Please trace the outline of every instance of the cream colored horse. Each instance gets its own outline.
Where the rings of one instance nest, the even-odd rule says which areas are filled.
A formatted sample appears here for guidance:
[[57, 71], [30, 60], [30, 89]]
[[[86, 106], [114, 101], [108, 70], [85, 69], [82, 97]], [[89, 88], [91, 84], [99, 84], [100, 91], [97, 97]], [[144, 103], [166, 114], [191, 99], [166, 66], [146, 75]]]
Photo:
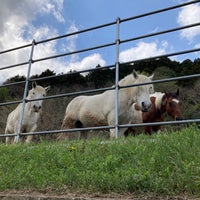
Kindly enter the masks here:
[[[110, 90], [100, 94], [89, 96], [79, 96], [75, 98], [68, 104], [62, 124], [61, 129], [67, 129], [87, 127], [104, 126], [115, 126], [115, 90]], [[133, 115], [133, 103], [136, 102], [139, 107], [142, 111], [147, 111], [151, 107], [150, 94], [154, 92], [152, 83], [147, 85], [144, 85], [133, 87], [124, 88], [119, 90], [118, 117], [119, 124], [127, 124], [131, 122]], [[119, 86], [123, 86], [133, 84], [151, 82], [153, 75], [149, 77], [143, 75], [139, 75], [134, 70], [133, 73], [127, 76], [119, 81]], [[58, 135], [58, 140], [67, 138], [67, 133], [62, 133]], [[110, 132], [110, 136], [112, 139], [115, 135], [115, 130], [111, 128]], [[120, 127], [119, 132], [119, 136], [123, 136], [125, 129]], [[80, 134], [80, 138], [85, 138], [85, 133], [83, 130]]]
[[[35, 131], [37, 127], [37, 123], [39, 116], [40, 118], [42, 105], [43, 100], [37, 100], [35, 101], [31, 101], [25, 104], [23, 119], [22, 124], [21, 132], [24, 133], [30, 133]], [[17, 133], [18, 131], [20, 116], [22, 109], [22, 103], [20, 103], [16, 108], [16, 109], [11, 112], [8, 116], [7, 121], [5, 132], [5, 134], [8, 134]], [[32, 87], [32, 89], [30, 90], [26, 99], [29, 100], [38, 99], [43, 97], [46, 96], [46, 92], [48, 91], [50, 87], [43, 88], [43, 87], [36, 84], [36, 82], [33, 82]], [[10, 137], [6, 137], [6, 144], [12, 143], [14, 139]], [[33, 135], [28, 135], [26, 139], [26, 143], [30, 143], [32, 139]], [[16, 142], [16, 138], [15, 136], [14, 143]]]

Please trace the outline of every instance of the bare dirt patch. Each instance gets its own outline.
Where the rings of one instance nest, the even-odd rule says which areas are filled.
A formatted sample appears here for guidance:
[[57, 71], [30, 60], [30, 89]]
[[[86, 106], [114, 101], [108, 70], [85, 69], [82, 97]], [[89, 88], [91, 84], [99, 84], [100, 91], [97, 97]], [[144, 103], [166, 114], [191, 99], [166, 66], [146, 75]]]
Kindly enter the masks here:
[[111, 193], [107, 194], [93, 193], [92, 194], [80, 193], [79, 192], [75, 193], [66, 192], [65, 194], [56, 194], [51, 192], [47, 193], [42, 193], [31, 191], [7, 191], [5, 192], [0, 192], [0, 200], [200, 200], [200, 197], [191, 197], [183, 195], [184, 196], [160, 196], [152, 194], [153, 195], [147, 194], [149, 195], [142, 195], [138, 196], [133, 194], [123, 194]]

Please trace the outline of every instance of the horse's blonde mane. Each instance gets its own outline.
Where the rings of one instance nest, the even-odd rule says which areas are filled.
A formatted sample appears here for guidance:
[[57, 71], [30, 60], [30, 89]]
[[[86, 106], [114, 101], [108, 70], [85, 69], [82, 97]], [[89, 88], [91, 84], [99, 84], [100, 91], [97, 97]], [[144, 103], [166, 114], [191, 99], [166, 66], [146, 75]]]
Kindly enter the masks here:
[[124, 78], [119, 81], [119, 85], [122, 86], [130, 84], [133, 84], [136, 79], [134, 78], [133, 74], [130, 74], [124, 77]]
[[155, 92], [155, 93], [150, 95], [150, 97], [155, 97], [155, 103], [156, 109], [160, 109], [161, 107], [163, 97], [165, 94], [166, 93], [159, 92]]
[[130, 84], [134, 84], [136, 80], [137, 81], [140, 82], [144, 82], [149, 78], [145, 76], [140, 74], [137, 74], [138, 77], [136, 79], [132, 73], [126, 76], [122, 79], [119, 81], [119, 85], [122, 86]]

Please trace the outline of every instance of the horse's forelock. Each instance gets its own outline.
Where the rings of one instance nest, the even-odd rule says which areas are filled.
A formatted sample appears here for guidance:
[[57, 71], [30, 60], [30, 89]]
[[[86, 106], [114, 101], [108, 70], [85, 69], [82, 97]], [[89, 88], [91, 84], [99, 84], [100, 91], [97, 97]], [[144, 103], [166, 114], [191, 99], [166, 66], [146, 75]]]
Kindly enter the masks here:
[[176, 98], [174, 98], [171, 100], [177, 104], [179, 104], [180, 101]]
[[45, 93], [45, 88], [42, 87], [42, 86], [38, 86], [35, 88], [35, 92], [36, 90], [37, 92], [43, 94], [41, 93]]
[[134, 82], [138, 79], [134, 79], [136, 78], [132, 75], [134, 74], [130, 74], [124, 77], [124, 78], [119, 81], [119, 85], [124, 86], [125, 85], [134, 84]]
[[119, 85], [125, 85], [137, 83], [150, 82], [151, 82], [151, 77], [148, 77], [144, 75], [139, 74], [138, 73], [136, 78], [133, 74], [132, 74], [130, 74], [124, 77], [124, 78], [119, 81]]
[[41, 87], [43, 86], [36, 85], [36, 87], [35, 87], [30, 90], [29, 89], [28, 97], [30, 97], [31, 96], [33, 92], [37, 94], [42, 94], [40, 95], [46, 94], [46, 92], [45, 88]]
[[155, 106], [157, 110], [160, 109], [163, 101], [163, 97], [165, 94], [166, 93], [156, 92], [155, 93], [150, 95], [150, 97], [155, 97]]

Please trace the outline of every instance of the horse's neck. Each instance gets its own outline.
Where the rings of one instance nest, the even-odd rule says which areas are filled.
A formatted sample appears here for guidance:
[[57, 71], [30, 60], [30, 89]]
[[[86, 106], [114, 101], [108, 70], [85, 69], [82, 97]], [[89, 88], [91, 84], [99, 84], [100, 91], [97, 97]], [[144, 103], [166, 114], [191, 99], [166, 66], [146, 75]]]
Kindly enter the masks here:
[[[129, 107], [133, 106], [131, 105], [136, 102], [136, 99], [137, 87], [126, 87], [128, 88], [124, 88], [119, 90], [119, 94], [126, 98], [128, 105]], [[127, 76], [119, 82], [119, 85], [122, 86], [134, 84], [135, 81], [132, 74], [131, 74]]]
[[34, 112], [31, 107], [32, 107], [31, 102], [29, 102], [25, 104], [24, 113], [24, 115], [29, 116], [27, 117], [35, 116], [37, 113]]
[[119, 86], [123, 86], [127, 85], [134, 84], [135, 80], [136, 79], [134, 79], [132, 74], [127, 75], [125, 78], [124, 78], [119, 81]]

